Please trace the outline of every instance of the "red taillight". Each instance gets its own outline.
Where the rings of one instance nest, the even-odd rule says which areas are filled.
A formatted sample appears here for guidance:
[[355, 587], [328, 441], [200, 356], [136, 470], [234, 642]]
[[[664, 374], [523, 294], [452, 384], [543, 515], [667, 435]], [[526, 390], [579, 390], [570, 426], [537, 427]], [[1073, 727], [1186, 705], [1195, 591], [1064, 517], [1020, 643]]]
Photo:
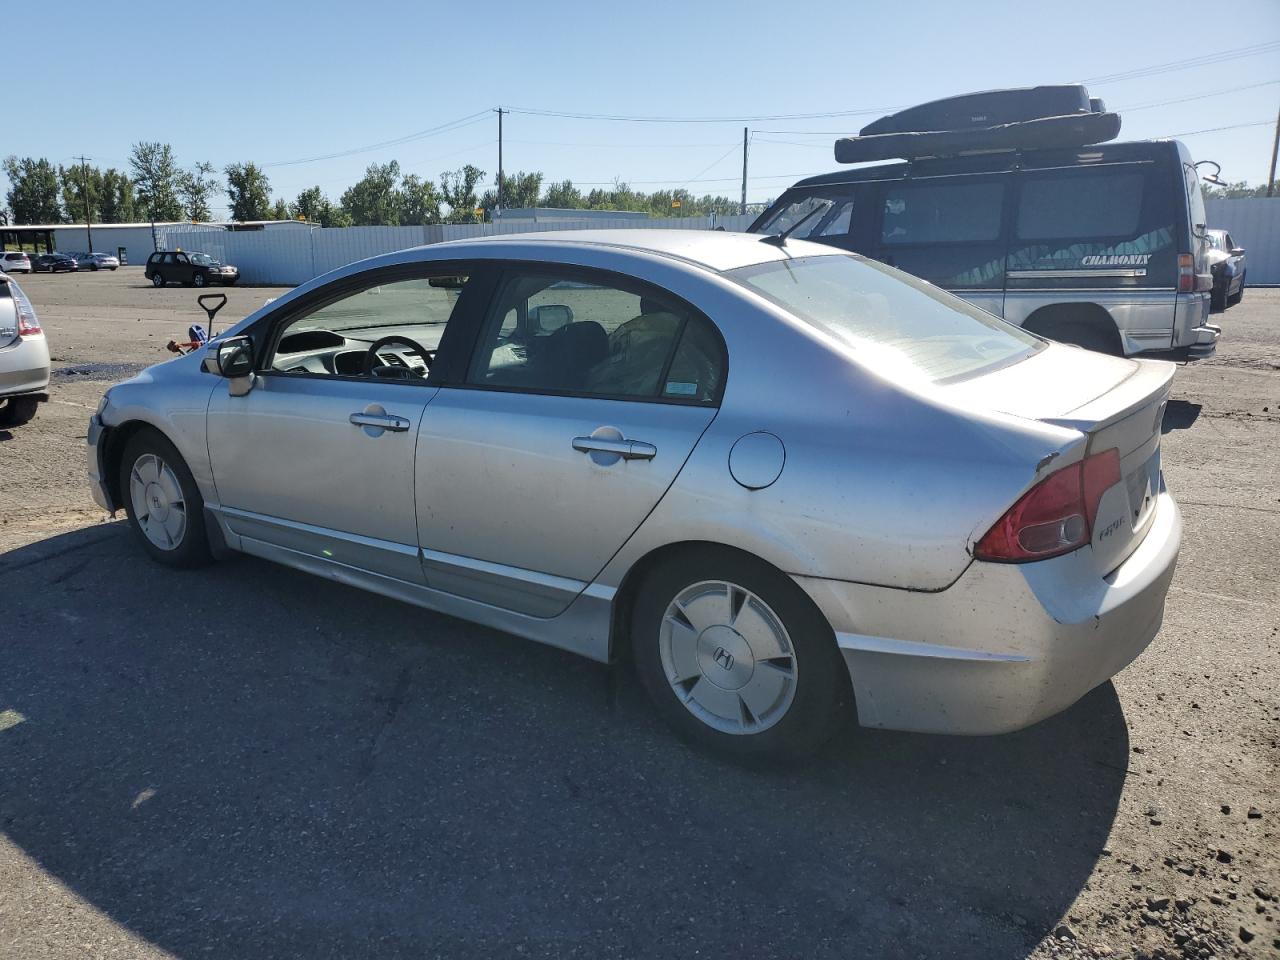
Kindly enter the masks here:
[[1194, 257], [1190, 254], [1180, 254], [1178, 258], [1178, 292], [1194, 292], [1196, 288], [1196, 281]]
[[18, 314], [17, 334], [21, 337], [38, 335], [42, 333], [42, 329], [33, 313], [25, 313], [20, 310]]
[[1102, 495], [1121, 479], [1118, 449], [1110, 449], [1050, 474], [1024, 494], [979, 541], [974, 550], [977, 559], [999, 562], [1022, 562], [1052, 557], [1077, 549], [1090, 541]]

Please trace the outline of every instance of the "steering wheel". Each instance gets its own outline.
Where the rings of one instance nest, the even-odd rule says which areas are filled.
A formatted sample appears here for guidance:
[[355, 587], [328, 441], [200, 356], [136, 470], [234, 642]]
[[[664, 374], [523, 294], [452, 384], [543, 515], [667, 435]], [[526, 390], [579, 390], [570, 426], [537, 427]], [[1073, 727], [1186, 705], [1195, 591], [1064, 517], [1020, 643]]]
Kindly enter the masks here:
[[[367, 350], [362, 365], [362, 375], [384, 376], [388, 378], [403, 379], [422, 375], [409, 368], [383, 366], [379, 364], [378, 351], [391, 343], [400, 343], [410, 347], [410, 353], [421, 357], [429, 373], [432, 359], [428, 350], [414, 340], [403, 335], [396, 334], [381, 338], [370, 345]], [[391, 375], [374, 373], [375, 369], [396, 371]]]

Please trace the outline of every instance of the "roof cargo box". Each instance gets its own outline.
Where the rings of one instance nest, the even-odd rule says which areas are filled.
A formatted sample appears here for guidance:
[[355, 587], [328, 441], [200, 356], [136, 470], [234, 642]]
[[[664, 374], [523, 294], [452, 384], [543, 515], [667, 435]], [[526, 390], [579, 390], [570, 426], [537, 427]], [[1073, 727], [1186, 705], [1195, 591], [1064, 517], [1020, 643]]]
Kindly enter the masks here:
[[860, 136], [911, 132], [978, 129], [1041, 118], [1100, 112], [1093, 109], [1085, 85], [1073, 84], [985, 91], [946, 98], [911, 107], [881, 118], [862, 128]]
[[1091, 99], [1083, 85], [1063, 85], [975, 93], [916, 106], [882, 118], [863, 128], [859, 137], [842, 138], [835, 143], [835, 159], [845, 163], [941, 156], [987, 151], [1071, 148], [1113, 140], [1120, 131], [1120, 116], [1106, 112], [1101, 100]]

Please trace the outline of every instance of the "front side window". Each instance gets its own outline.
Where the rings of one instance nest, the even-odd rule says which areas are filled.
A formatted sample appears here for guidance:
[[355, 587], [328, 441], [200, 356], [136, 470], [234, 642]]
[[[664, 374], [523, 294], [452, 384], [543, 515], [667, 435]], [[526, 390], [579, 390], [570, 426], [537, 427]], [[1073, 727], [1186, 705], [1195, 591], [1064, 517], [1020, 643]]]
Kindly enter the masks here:
[[711, 403], [718, 396], [724, 370], [719, 335], [706, 320], [675, 299], [623, 283], [579, 279], [538, 272], [510, 273], [504, 278], [488, 314], [467, 380], [473, 385], [559, 394]]
[[372, 285], [347, 294], [290, 321], [278, 335], [270, 366], [273, 371], [287, 374], [376, 378], [415, 381], [426, 379], [448, 324], [468, 278], [464, 277], [435, 277], [407, 279]]
[[871, 369], [893, 377], [934, 382], [967, 376], [996, 365], [1011, 362], [1040, 348], [1042, 341], [1011, 324], [908, 274], [853, 256], [830, 255], [769, 262], [727, 272], [728, 276], [853, 350], [858, 359]]
[[1004, 185], [1000, 183], [978, 183], [955, 182], [905, 184], [886, 187], [883, 194], [884, 206], [880, 241], [886, 245], [992, 242], [1000, 238], [1003, 209]]

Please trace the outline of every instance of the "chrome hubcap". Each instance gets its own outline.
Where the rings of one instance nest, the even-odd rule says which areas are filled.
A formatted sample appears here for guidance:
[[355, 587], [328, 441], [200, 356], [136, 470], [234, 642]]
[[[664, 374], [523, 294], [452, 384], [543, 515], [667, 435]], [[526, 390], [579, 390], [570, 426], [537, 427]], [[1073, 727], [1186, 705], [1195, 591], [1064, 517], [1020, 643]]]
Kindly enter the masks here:
[[142, 532], [152, 544], [163, 550], [172, 550], [181, 543], [186, 528], [186, 510], [180, 485], [174, 471], [160, 458], [152, 454], [146, 454], [136, 460], [130, 474], [130, 494], [135, 518]]
[[797, 663], [794, 647], [782, 622], [763, 600], [741, 586], [723, 581], [705, 581], [687, 587], [668, 606], [661, 625], [660, 650], [662, 664], [671, 687], [686, 708], [708, 726], [730, 734], [755, 734], [774, 726], [787, 712], [795, 696]]

